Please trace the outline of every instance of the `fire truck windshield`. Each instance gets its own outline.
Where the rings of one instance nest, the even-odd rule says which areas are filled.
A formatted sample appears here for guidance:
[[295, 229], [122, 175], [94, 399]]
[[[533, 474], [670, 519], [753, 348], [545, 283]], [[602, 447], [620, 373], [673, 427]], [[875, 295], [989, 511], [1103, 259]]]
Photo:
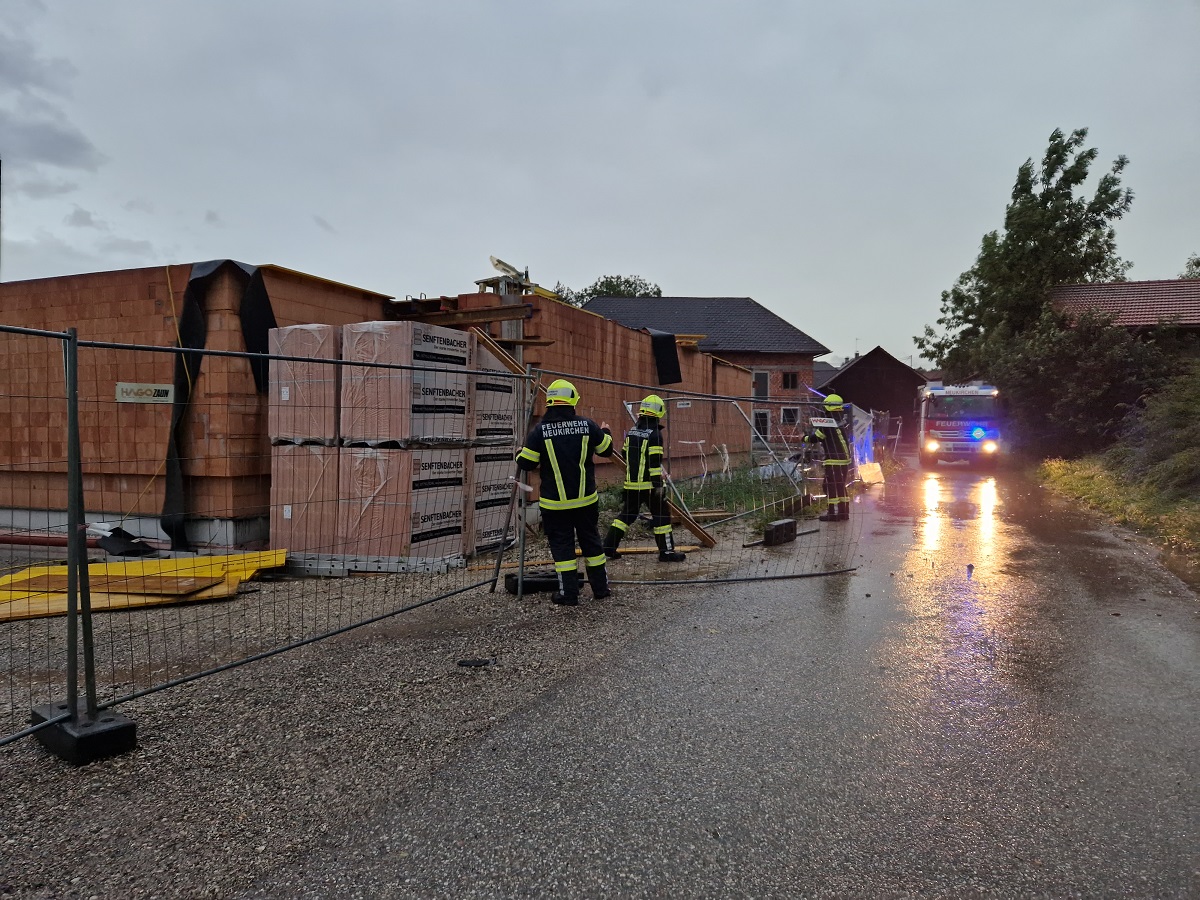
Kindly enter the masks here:
[[991, 417], [996, 415], [997, 397], [990, 395], [930, 395], [928, 399], [929, 407], [926, 415], [950, 418]]

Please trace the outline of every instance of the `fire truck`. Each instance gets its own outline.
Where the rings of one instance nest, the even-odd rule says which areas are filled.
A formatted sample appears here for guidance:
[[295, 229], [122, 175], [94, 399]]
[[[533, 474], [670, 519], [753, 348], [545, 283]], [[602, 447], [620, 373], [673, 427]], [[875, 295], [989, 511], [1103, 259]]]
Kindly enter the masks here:
[[922, 467], [934, 467], [940, 461], [966, 461], [980, 468], [990, 468], [995, 466], [1002, 452], [1002, 417], [999, 392], [994, 386], [981, 383], [948, 386], [933, 380], [921, 390], [918, 448], [919, 461]]

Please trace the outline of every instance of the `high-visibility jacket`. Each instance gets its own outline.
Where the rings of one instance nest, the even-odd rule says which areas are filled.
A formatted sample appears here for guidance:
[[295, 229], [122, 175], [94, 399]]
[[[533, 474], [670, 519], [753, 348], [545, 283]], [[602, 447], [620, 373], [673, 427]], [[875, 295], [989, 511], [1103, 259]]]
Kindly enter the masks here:
[[641, 416], [634, 428], [627, 432], [625, 440], [623, 453], [626, 463], [626, 477], [624, 488], [628, 490], [648, 490], [661, 486], [663, 450], [661, 426], [657, 421], [649, 417]]
[[576, 415], [572, 408], [564, 406], [550, 406], [539, 422], [530, 432], [516, 458], [519, 468], [529, 471], [540, 468], [540, 504], [543, 509], [560, 510], [581, 508], [598, 502], [592, 455], [609, 456], [614, 452], [611, 434], [592, 420]]
[[813, 427], [803, 438], [804, 443], [820, 443], [823, 448], [825, 465], [836, 466], [848, 466], [851, 458], [849, 446], [842, 427]]

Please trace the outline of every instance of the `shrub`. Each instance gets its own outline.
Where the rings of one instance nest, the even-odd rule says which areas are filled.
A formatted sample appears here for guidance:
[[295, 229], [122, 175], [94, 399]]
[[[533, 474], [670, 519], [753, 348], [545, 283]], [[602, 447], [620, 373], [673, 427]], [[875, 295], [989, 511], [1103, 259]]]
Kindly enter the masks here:
[[1134, 477], [1147, 482], [1162, 492], [1168, 500], [1200, 496], [1200, 417], [1200, 363], [1193, 363], [1187, 372], [1173, 379], [1160, 391], [1146, 399], [1144, 407], [1132, 417], [1126, 431], [1124, 442], [1128, 450], [1111, 453], [1110, 462]]

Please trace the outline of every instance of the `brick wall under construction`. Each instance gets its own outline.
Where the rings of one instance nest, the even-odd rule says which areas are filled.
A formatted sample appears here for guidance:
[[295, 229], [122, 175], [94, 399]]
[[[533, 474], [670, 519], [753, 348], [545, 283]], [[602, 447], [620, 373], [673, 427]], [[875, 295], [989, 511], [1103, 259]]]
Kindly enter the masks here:
[[[163, 510], [173, 410], [171, 403], [120, 402], [118, 384], [173, 385], [176, 378], [176, 354], [81, 346], [79, 358], [80, 433], [85, 494], [89, 518], [158, 517]], [[256, 382], [248, 359], [208, 355], [201, 362], [177, 433], [187, 517], [198, 519], [256, 519], [268, 515], [270, 452], [266, 426], [267, 398]], [[76, 327], [80, 340], [160, 347], [180, 346], [189, 323], [187, 304], [192, 265], [158, 267], [0, 283], [0, 306], [4, 324], [53, 331]], [[0, 420], [8, 422], [8, 439], [0, 444], [0, 508], [65, 510], [66, 409], [49, 402], [63, 395], [62, 349], [59, 341], [25, 337], [0, 342]], [[258, 269], [276, 325], [317, 321], [337, 325], [380, 317], [386, 296], [274, 267]], [[214, 266], [203, 291], [194, 292], [191, 328], [203, 328], [198, 340], [205, 350], [246, 351], [246, 324], [243, 320], [246, 274], [232, 263]]]
[[[746, 369], [688, 346], [679, 346], [680, 383], [660, 386], [650, 335], [560, 301], [525, 295], [521, 300], [532, 304], [531, 317], [524, 322], [524, 339], [538, 342], [523, 345], [523, 362], [548, 372], [577, 376], [581, 399], [577, 409], [581, 415], [610, 424], [617, 442], [631, 421], [625, 406], [652, 390], [668, 401], [667, 431], [671, 441], [671, 464], [679, 475], [692, 474], [704, 465], [700, 458], [722, 447], [734, 458], [744, 458], [750, 451], [750, 429], [745, 417], [732, 402], [713, 402], [672, 396], [679, 391], [746, 399], [751, 393], [751, 375]], [[498, 294], [481, 293], [459, 295], [456, 306], [461, 309], [476, 309], [497, 304]], [[622, 477], [618, 466], [599, 461], [596, 475], [602, 483], [611, 483]], [[493, 337], [500, 337], [499, 328], [493, 327]], [[750, 405], [742, 403], [742, 410], [748, 414]], [[606, 382], [625, 382], [634, 387]]]
[[[209, 539], [218, 544], [265, 541], [272, 467], [267, 374], [246, 357], [203, 355], [196, 370], [178, 364], [179, 354], [135, 349], [84, 346], [79, 355], [80, 430], [85, 498], [89, 520], [127, 520], [126, 526], [152, 538], [175, 489], [189, 527], [226, 520], [251, 524]], [[252, 268], [219, 261], [0, 283], [2, 324], [60, 332], [74, 326], [81, 340], [163, 348], [183, 346], [238, 353], [268, 351], [262, 308], [249, 317], [247, 281], [257, 278], [270, 326], [343, 325], [380, 321], [388, 316], [387, 296], [272, 266]], [[588, 376], [648, 386], [671, 402], [668, 426], [674, 467], [682, 475], [702, 466], [701, 458], [721, 445], [735, 455], [749, 450], [749, 428], [734, 405], [672, 399], [673, 389], [746, 398], [751, 380], [746, 370], [694, 349], [680, 348], [681, 384], [660, 387], [649, 336], [557, 301], [522, 296], [534, 307], [523, 334], [537, 343], [512, 347], [531, 364], [579, 378], [582, 414], [610, 422], [617, 440], [629, 421], [625, 404], [640, 399], [644, 389], [585, 380]], [[0, 420], [7, 424], [0, 442], [0, 509], [65, 511], [66, 424], [61, 341], [25, 336], [0, 341]], [[120, 400], [120, 384], [130, 393], [163, 386], [188, 395], [187, 404]], [[468, 294], [457, 298], [461, 310], [495, 305], [496, 294]], [[467, 424], [469, 438], [479, 438], [479, 430], [506, 426], [481, 420], [485, 410]], [[600, 480], [611, 483], [621, 477], [616, 466], [599, 466]], [[528, 423], [519, 422], [511, 429], [518, 444]], [[252, 333], [262, 338], [261, 345], [247, 346]]]

